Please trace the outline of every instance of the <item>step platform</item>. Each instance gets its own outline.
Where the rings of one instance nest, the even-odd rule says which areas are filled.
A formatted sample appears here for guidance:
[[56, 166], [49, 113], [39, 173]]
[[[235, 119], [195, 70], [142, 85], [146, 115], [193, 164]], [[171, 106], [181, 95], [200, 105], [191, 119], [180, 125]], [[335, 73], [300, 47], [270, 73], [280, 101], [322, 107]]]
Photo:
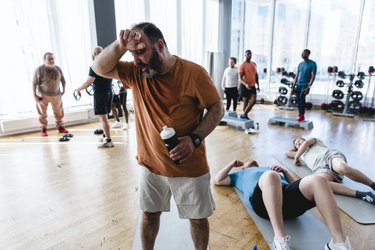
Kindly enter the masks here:
[[245, 130], [245, 129], [254, 128], [254, 121], [250, 119], [250, 120], [239, 118], [225, 114], [221, 121], [223, 121], [227, 122], [227, 125], [235, 127], [237, 127], [241, 128]]
[[238, 116], [237, 112], [235, 111], [225, 111], [225, 114], [223, 115], [237, 118]]
[[313, 123], [312, 121], [308, 121], [306, 120], [302, 122], [297, 122], [297, 120], [292, 118], [278, 117], [277, 115], [276, 117], [272, 117], [269, 119], [268, 124], [275, 125], [284, 125], [289, 127], [298, 128], [302, 129], [309, 130], [313, 129]]

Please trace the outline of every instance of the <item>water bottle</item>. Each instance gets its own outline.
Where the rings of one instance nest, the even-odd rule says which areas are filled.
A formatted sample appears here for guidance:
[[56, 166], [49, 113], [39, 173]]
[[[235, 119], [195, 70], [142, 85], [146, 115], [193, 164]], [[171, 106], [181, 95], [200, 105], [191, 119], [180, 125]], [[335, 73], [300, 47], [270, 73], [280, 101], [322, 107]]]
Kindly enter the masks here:
[[259, 130], [259, 123], [257, 121], [256, 126], [256, 130]]
[[[160, 134], [161, 138], [164, 142], [166, 147], [167, 147], [168, 151], [169, 152], [179, 144], [180, 142], [177, 138], [177, 136], [174, 129], [166, 126], [163, 126], [163, 129]], [[177, 161], [173, 161], [177, 164], [179, 164], [179, 160], [175, 160]]]

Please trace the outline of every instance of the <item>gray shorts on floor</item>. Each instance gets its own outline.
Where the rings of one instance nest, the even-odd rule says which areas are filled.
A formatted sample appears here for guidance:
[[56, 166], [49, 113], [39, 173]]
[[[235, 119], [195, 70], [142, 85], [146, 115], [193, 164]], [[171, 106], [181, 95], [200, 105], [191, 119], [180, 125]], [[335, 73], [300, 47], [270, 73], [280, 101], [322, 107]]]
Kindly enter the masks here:
[[316, 162], [314, 164], [313, 172], [314, 174], [319, 173], [326, 173], [331, 175], [336, 181], [341, 183], [343, 179], [344, 176], [336, 172], [332, 169], [332, 159], [335, 158], [340, 158], [344, 160], [346, 163], [346, 159], [344, 155], [339, 151], [333, 149], [328, 151], [327, 152], [324, 156], [317, 158]]

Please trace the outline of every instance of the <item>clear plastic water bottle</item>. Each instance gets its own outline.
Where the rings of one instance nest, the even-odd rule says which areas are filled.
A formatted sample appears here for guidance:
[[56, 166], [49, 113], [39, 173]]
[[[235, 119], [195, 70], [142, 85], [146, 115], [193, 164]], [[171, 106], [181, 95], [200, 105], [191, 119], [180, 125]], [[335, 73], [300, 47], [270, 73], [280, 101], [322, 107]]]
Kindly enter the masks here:
[[256, 130], [259, 130], [259, 123], [257, 121], [256, 126]]
[[[163, 129], [160, 134], [161, 138], [164, 142], [166, 147], [167, 147], [168, 151], [169, 152], [177, 146], [180, 142], [177, 138], [177, 136], [174, 129], [166, 126], [163, 126]], [[179, 160], [175, 160], [177, 161], [173, 161], [177, 164], [179, 164]]]

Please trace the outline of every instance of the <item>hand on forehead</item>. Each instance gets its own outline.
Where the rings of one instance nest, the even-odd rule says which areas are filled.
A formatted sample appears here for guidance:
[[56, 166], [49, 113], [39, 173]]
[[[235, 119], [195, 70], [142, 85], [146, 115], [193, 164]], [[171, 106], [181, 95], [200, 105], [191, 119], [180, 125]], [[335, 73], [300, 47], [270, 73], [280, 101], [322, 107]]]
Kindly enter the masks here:
[[145, 47], [145, 46], [144, 42], [141, 42], [141, 38], [142, 36], [140, 32], [139, 31], [131, 30], [128, 29], [121, 33], [120, 36], [126, 44], [127, 49], [132, 51], [137, 50], [144, 49]]

